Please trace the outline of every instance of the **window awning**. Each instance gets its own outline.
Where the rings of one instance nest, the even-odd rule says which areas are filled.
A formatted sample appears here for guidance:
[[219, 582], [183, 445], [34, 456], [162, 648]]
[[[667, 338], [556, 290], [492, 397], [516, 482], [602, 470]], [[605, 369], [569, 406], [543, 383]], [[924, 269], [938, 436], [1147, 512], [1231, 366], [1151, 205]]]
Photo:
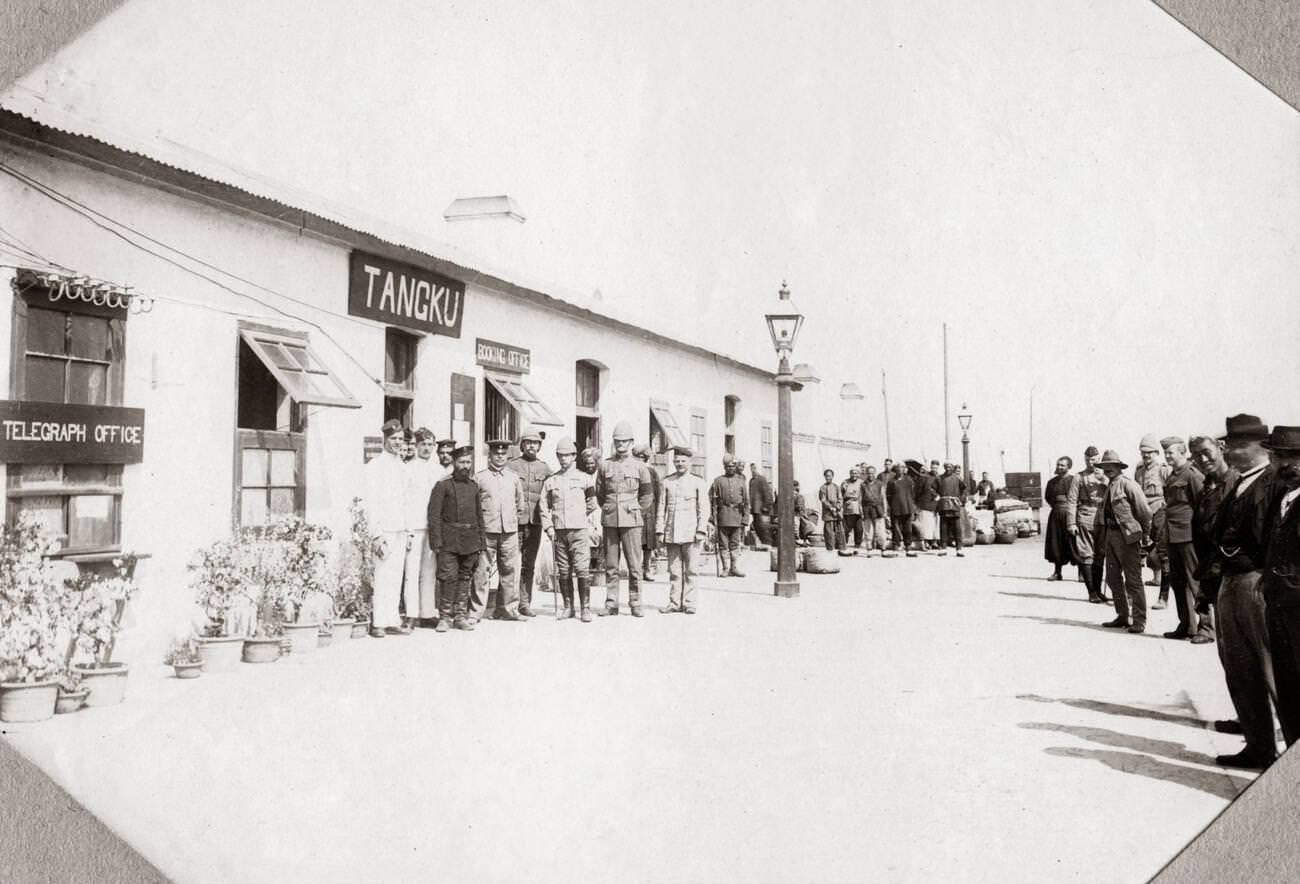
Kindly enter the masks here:
[[670, 446], [685, 446], [689, 443], [667, 404], [662, 402], [652, 401], [650, 405], [651, 412], [665, 435]]
[[510, 404], [528, 424], [560, 427], [564, 426], [564, 422], [530, 390], [520, 377], [486, 373], [486, 378], [492, 385]]
[[243, 328], [239, 335], [293, 400], [300, 403], [349, 408], [361, 408], [360, 404], [316, 355], [305, 339], [299, 339]]

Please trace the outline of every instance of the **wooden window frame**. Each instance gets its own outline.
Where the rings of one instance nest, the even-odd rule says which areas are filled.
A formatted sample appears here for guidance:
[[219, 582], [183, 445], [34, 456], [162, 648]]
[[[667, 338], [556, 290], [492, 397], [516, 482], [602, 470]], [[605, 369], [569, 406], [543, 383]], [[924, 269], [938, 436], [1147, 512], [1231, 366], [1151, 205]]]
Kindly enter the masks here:
[[[690, 412], [691, 427], [689, 437], [694, 453], [691, 466], [691, 470], [694, 474], [703, 479], [707, 478], [707, 410], [693, 407]], [[694, 425], [697, 418], [702, 422], [701, 432], [697, 434]]]
[[765, 420], [760, 423], [760, 459], [761, 467], [765, 475], [769, 480], [773, 480], [775, 448], [775, 435], [773, 426], [771, 422]]

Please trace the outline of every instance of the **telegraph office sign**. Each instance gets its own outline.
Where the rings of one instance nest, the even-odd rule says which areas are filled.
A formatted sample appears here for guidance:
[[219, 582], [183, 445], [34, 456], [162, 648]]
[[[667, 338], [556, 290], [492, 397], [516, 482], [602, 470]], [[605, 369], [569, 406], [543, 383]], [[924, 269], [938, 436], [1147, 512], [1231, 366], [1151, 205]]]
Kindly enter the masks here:
[[464, 283], [418, 267], [354, 250], [350, 257], [348, 314], [431, 334], [460, 338], [465, 296]]
[[28, 401], [0, 400], [0, 462], [12, 464], [135, 464], [143, 461], [144, 425], [144, 409]]

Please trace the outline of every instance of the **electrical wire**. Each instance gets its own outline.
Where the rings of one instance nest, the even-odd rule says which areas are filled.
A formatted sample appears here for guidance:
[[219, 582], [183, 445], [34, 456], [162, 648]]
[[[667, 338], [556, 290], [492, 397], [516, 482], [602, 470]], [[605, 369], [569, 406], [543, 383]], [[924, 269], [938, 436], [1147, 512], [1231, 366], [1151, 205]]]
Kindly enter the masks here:
[[[0, 162], [0, 172], [11, 177], [55, 203], [77, 214], [97, 227], [137, 249], [238, 297], [252, 301], [275, 313], [297, 320], [316, 329], [328, 340], [372, 382], [382, 389], [382, 381], [376, 377], [326, 330], [319, 323], [288, 311], [248, 293], [237, 290], [224, 283], [142, 245], [100, 219], [104, 219], [152, 242], [159, 242], [108, 216], [94, 211], [5, 163]], [[289, 301], [318, 310], [325, 309], [240, 278], [178, 250], [160, 243], [164, 247], [197, 263], [212, 267], [223, 274]]]

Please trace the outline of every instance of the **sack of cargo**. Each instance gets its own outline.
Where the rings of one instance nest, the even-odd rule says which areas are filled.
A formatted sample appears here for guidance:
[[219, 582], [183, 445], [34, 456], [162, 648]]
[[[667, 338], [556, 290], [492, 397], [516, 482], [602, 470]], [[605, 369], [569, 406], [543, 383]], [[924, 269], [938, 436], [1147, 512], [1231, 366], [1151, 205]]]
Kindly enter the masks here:
[[819, 574], [828, 574], [839, 573], [840, 569], [835, 551], [822, 548], [805, 548], [802, 554], [802, 570], [808, 573]]

